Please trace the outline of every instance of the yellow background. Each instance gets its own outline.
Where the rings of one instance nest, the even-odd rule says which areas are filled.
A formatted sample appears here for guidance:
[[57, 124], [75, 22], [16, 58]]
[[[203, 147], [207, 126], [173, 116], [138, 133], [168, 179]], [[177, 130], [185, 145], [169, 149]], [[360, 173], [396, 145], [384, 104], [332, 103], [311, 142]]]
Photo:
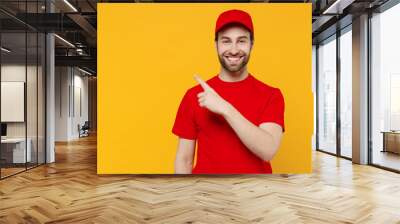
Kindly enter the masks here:
[[281, 147], [272, 162], [273, 173], [298, 173], [311, 172], [311, 140], [313, 128], [313, 109], [311, 63], [311, 4], [266, 4], [262, 3], [244, 4], [210, 4], [198, 3], [182, 4], [178, 3], [166, 4], [99, 3], [98, 8], [98, 167], [98, 174], [152, 174], [173, 173], [175, 155], [177, 144], [177, 137], [171, 131], [179, 104], [186, 90], [195, 85], [193, 74], [200, 74], [203, 79], [208, 79], [217, 74], [220, 68], [214, 43], [214, 31], [216, 19], [221, 12], [233, 8], [245, 10], [251, 14], [254, 25], [255, 43], [249, 62], [249, 71], [258, 79], [270, 85], [280, 88], [284, 96], [286, 105], [285, 118], [286, 129]]

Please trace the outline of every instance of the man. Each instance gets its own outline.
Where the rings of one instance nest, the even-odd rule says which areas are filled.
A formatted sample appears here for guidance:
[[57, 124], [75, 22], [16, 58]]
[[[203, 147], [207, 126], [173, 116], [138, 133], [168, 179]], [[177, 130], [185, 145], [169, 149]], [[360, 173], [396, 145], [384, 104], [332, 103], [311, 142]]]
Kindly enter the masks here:
[[[269, 162], [278, 150], [284, 129], [284, 99], [279, 89], [271, 87], [263, 83], [248, 73], [247, 66], [254, 43], [254, 30], [252, 20], [249, 14], [240, 10], [229, 10], [221, 14], [217, 19], [215, 31], [215, 43], [221, 66], [219, 74], [206, 82], [196, 75], [195, 79], [200, 84], [187, 91], [180, 104], [172, 132], [178, 136], [179, 140], [175, 163], [175, 173], [179, 174], [202, 173], [273, 173]], [[193, 169], [196, 143], [197, 147], [196, 163]]]

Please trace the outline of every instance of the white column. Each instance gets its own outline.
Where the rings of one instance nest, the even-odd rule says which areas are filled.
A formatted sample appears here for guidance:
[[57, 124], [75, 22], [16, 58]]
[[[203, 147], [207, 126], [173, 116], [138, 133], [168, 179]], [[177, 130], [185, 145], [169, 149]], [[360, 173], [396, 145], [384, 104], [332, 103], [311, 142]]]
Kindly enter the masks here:
[[[55, 45], [54, 34], [50, 33], [46, 35], [46, 97], [46, 163], [50, 163], [55, 162], [55, 147], [54, 143], [55, 127]], [[46, 12], [53, 12], [54, 8], [53, 4], [48, 0], [46, 6], [47, 8]]]

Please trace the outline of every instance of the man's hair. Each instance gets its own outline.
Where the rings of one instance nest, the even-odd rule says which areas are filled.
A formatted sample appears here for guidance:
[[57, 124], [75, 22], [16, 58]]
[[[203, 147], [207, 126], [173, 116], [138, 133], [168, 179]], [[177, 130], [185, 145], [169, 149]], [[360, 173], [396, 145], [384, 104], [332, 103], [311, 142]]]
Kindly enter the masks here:
[[231, 24], [230, 24], [226, 26], [225, 26], [217, 33], [215, 33], [215, 39], [213, 40], [217, 41], [218, 40], [218, 36], [219, 32], [223, 31], [224, 30], [229, 27], [238, 26], [242, 27], [247, 30], [250, 34], [250, 40], [252, 44], [254, 41], [254, 34], [244, 26], [238, 23], [233, 23]]

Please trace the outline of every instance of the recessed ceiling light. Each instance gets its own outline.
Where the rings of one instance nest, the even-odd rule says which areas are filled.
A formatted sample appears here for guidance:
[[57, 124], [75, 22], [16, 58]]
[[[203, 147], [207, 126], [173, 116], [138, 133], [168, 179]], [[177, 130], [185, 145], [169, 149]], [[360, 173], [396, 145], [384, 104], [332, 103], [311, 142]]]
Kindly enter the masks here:
[[7, 53], [10, 53], [12, 51], [4, 47], [1, 47], [1, 51], [3, 51]]
[[337, 0], [332, 4], [328, 7], [328, 8], [324, 10], [322, 14], [342, 14], [344, 9], [354, 2], [356, 0]]
[[93, 74], [89, 72], [78, 67], [78, 71], [79, 70], [84, 73], [88, 75], [92, 76]]
[[53, 35], [65, 43], [73, 48], [75, 48], [75, 45], [74, 45], [70, 42], [60, 36], [56, 34]]
[[64, 1], [74, 12], [78, 12], [78, 10], [69, 2], [67, 1], [69, 0], [64, 0]]

